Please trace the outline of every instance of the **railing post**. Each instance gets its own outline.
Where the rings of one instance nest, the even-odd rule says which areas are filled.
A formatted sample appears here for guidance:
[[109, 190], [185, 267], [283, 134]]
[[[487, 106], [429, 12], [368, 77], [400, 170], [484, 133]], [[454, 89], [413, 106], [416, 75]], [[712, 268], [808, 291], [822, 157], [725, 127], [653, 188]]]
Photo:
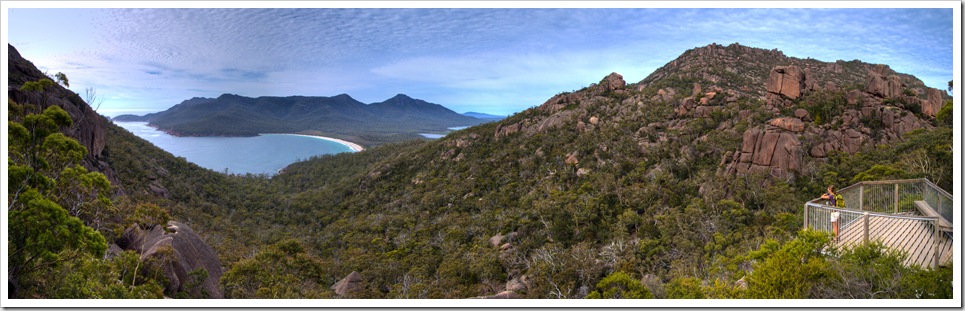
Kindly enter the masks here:
[[863, 202], [864, 188], [863, 181], [861, 185], [859, 188], [859, 210], [863, 210]]
[[807, 203], [805, 203], [804, 206], [804, 227], [803, 229], [807, 230], [809, 227], [809, 207]]
[[867, 243], [869, 239], [869, 220], [870, 216], [868, 212], [864, 212], [864, 217], [863, 215], [864, 221], [864, 242]]
[[933, 265], [933, 269], [937, 269], [940, 259], [940, 250], [939, 248], [940, 242], [939, 219], [940, 218], [936, 218], [933, 222], [934, 232], [934, 238], [935, 242], [934, 243], [935, 251]]
[[894, 212], [896, 215], [899, 211], [899, 184], [897, 183], [895, 184], [894, 195], [894, 208], [895, 210]]

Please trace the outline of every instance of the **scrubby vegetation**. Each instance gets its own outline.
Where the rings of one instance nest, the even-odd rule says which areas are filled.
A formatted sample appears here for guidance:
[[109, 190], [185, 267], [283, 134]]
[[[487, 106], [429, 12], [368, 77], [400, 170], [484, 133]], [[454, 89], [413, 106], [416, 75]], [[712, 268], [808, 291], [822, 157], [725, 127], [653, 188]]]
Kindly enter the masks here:
[[65, 111], [53, 105], [40, 113], [27, 113], [36, 110], [36, 106], [8, 101], [8, 108], [11, 118], [9, 125], [8, 168], [9, 184], [7, 188], [8, 202], [8, 273], [11, 298], [161, 298], [162, 292], [161, 281], [146, 270], [137, 271], [138, 255], [133, 252], [124, 252], [106, 257], [107, 239], [115, 237], [115, 231], [122, 223], [114, 222], [114, 218], [120, 216], [118, 207], [108, 198], [110, 185], [103, 174], [87, 170], [78, 164], [87, 151], [75, 140], [66, 136], [59, 131], [62, 127], [69, 127], [72, 121]]
[[[161, 283], [143, 275], [135, 278], [122, 269], [132, 255], [125, 253], [109, 262], [98, 258], [115, 227], [141, 218], [157, 222], [171, 217], [191, 226], [216, 250], [226, 270], [220, 282], [227, 298], [340, 298], [331, 287], [353, 271], [361, 275], [363, 286], [341, 298], [463, 298], [493, 295], [510, 288], [524, 298], [950, 298], [952, 267], [929, 269], [900, 266], [901, 256], [874, 244], [843, 250], [828, 248], [828, 236], [802, 230], [801, 203], [820, 195], [828, 184], [842, 185], [873, 178], [928, 178], [951, 193], [951, 111], [941, 113], [934, 126], [910, 133], [890, 144], [867, 145], [854, 154], [830, 151], [824, 159], [809, 161], [802, 171], [779, 177], [765, 173], [728, 174], [721, 161], [741, 145], [743, 131], [773, 117], [756, 95], [743, 93], [732, 101], [715, 102], [720, 108], [703, 117], [682, 116], [673, 111], [680, 95], [669, 102], [651, 99], [660, 89], [673, 88], [677, 94], [689, 94], [695, 80], [659, 71], [666, 79], [653, 79], [615, 91], [596, 86], [557, 96], [580, 95], [582, 100], [561, 103], [559, 110], [533, 108], [499, 121], [459, 131], [438, 140], [386, 144], [355, 154], [328, 155], [293, 164], [276, 177], [225, 175], [205, 170], [154, 147], [118, 127], [108, 125], [109, 160], [120, 182], [114, 186], [114, 216], [102, 221], [103, 230], [93, 230], [97, 213], [81, 212], [71, 230], [83, 243], [46, 247], [59, 254], [89, 254], [54, 268], [35, 266], [35, 271], [84, 267], [100, 276], [83, 278], [89, 282], [130, 282], [150, 293], [160, 293]], [[840, 93], [817, 93], [798, 103], [814, 116], [835, 116]], [[38, 274], [21, 273], [22, 296], [60, 297], [57, 290], [27, 282]], [[94, 187], [81, 211], [100, 205], [102, 183], [91, 177]], [[12, 162], [11, 175], [30, 171], [25, 162]], [[24, 198], [11, 195], [20, 208], [31, 207]], [[35, 147], [11, 145], [10, 154]], [[94, 296], [83, 291], [64, 291], [76, 296]], [[862, 64], [839, 62], [845, 69]], [[83, 174], [58, 174], [62, 179]], [[35, 206], [56, 210], [47, 203]]]
[[[435, 141], [383, 146], [352, 155], [325, 156], [294, 164], [274, 178], [210, 175], [217, 183], [201, 181], [171, 181], [170, 185], [194, 185], [178, 191], [185, 198], [172, 198], [172, 215], [203, 229], [229, 268], [227, 276], [247, 272], [253, 252], [291, 238], [303, 244], [305, 254], [325, 263], [314, 279], [291, 274], [291, 282], [320, 284], [309, 297], [333, 297], [330, 286], [354, 270], [362, 273], [368, 285], [368, 297], [401, 298], [464, 298], [499, 293], [508, 281], [526, 279], [526, 287], [517, 294], [533, 298], [583, 298], [596, 291], [603, 298], [612, 290], [603, 279], [618, 273], [636, 281], [648, 276], [667, 288], [659, 298], [825, 297], [834, 280], [853, 276], [839, 271], [821, 272], [794, 292], [767, 291], [768, 282], [790, 282], [795, 274], [769, 275], [763, 272], [779, 263], [767, 249], [795, 240], [801, 224], [800, 203], [817, 196], [828, 183], [844, 185], [879, 172], [882, 165], [902, 172], [885, 177], [927, 177], [950, 189], [947, 173], [951, 162], [936, 161], [949, 156], [950, 128], [917, 132], [895, 147], [869, 148], [853, 155], [835, 153], [809, 175], [790, 180], [778, 180], [762, 175], [733, 176], [716, 174], [719, 156], [740, 142], [738, 132], [717, 131], [714, 119], [694, 119], [668, 135], [680, 138], [640, 151], [634, 133], [639, 126], [661, 118], [657, 104], [623, 115], [618, 124], [583, 133], [562, 127], [551, 132], [495, 138], [496, 124], [478, 126]], [[252, 297], [250, 293], [279, 286], [225, 281], [238, 291], [235, 297]], [[603, 113], [614, 102], [600, 102], [600, 106], [588, 108], [588, 114]], [[916, 166], [909, 154], [932, 160], [931, 166]], [[735, 289], [734, 282], [747, 276], [748, 290]], [[520, 114], [506, 120], [515, 123], [533, 115]], [[568, 154], [575, 154], [579, 164], [566, 164]], [[821, 255], [822, 265], [838, 259]], [[179, 176], [202, 177], [209, 173], [198, 172]], [[920, 275], [928, 270], [915, 270], [902, 276]], [[493, 236], [504, 237], [494, 245]]]

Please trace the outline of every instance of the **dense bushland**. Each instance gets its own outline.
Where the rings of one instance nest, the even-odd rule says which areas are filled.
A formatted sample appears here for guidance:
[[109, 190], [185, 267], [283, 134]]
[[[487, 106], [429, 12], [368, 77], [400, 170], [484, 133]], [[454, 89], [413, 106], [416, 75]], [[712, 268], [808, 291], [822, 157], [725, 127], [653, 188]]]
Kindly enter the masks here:
[[[951, 267], [928, 269], [900, 267], [901, 257], [873, 244], [853, 249], [827, 249], [827, 236], [801, 231], [801, 203], [820, 195], [828, 184], [843, 185], [869, 179], [925, 177], [952, 192], [951, 104], [931, 121], [935, 127], [914, 131], [889, 144], [867, 145], [854, 154], [830, 152], [826, 158], [808, 162], [806, 169], [780, 178], [766, 174], [727, 174], [721, 160], [740, 147], [744, 130], [793, 111], [767, 112], [759, 96], [744, 93], [730, 102], [716, 101], [716, 110], [702, 117], [678, 116], [673, 107], [700, 79], [657, 70], [664, 77], [614, 91], [597, 85], [562, 95], [584, 96], [581, 100], [563, 103], [558, 110], [533, 108], [496, 122], [458, 131], [438, 140], [384, 144], [356, 154], [328, 155], [293, 164], [276, 176], [226, 175], [201, 168], [157, 148], [114, 125], [108, 125], [108, 159], [121, 183], [108, 185], [98, 175], [75, 168], [76, 155], [84, 153], [55, 131], [69, 120], [52, 108], [42, 112], [11, 101], [10, 166], [10, 223], [52, 222], [65, 229], [54, 231], [68, 238], [51, 238], [35, 226], [11, 227], [11, 257], [19, 297], [157, 297], [164, 282], [136, 266], [136, 253], [103, 259], [104, 248], [129, 224], [175, 219], [193, 227], [217, 252], [226, 270], [221, 282], [227, 298], [337, 298], [331, 286], [354, 271], [362, 276], [361, 286], [347, 298], [463, 298], [497, 294], [511, 287], [519, 297], [537, 298], [950, 298]], [[817, 118], [839, 114], [840, 92], [815, 93], [796, 104]], [[651, 100], [664, 87], [676, 90], [671, 101]], [[40, 274], [63, 270], [63, 280], [41, 281]], [[844, 72], [835, 78], [856, 80], [845, 73], [862, 64], [841, 62]], [[735, 75], [728, 80], [741, 85], [757, 81], [753, 76]], [[767, 71], [767, 64], [745, 72]], [[816, 121], [814, 126], [835, 126]]]

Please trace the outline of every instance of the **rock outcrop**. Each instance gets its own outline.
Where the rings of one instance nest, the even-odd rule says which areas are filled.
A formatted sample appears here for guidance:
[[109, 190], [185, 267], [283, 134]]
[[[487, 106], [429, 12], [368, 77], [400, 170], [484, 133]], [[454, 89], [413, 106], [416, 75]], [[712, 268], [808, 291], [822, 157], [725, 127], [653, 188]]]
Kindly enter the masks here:
[[780, 118], [774, 119], [767, 123], [776, 127], [781, 128], [787, 131], [796, 132], [800, 132], [804, 131], [805, 125], [800, 118], [782, 117], [784, 118]]
[[[119, 242], [119, 246], [125, 250], [133, 250], [139, 253], [142, 262], [162, 263], [158, 267], [169, 282], [164, 294], [172, 296], [179, 292], [185, 292], [192, 298], [224, 298], [219, 282], [222, 275], [222, 266], [214, 250], [209, 246], [187, 225], [171, 220], [166, 226], [155, 226], [146, 230], [134, 225], [126, 230], [124, 236]], [[207, 277], [202, 280], [198, 286], [191, 286], [196, 281], [191, 273], [203, 268], [207, 273]]]
[[348, 297], [354, 293], [358, 292], [364, 289], [366, 285], [364, 280], [361, 275], [357, 271], [353, 271], [348, 275], [342, 279], [337, 282], [331, 287], [339, 297]]
[[878, 64], [869, 73], [865, 89], [866, 92], [872, 94], [885, 98], [896, 97], [902, 95], [905, 85], [897, 75], [886, 65]]
[[802, 90], [805, 86], [806, 75], [798, 66], [790, 65], [792, 66], [779, 66], [772, 69], [765, 86], [768, 92], [785, 96], [790, 99], [796, 99], [802, 95]]
[[505, 289], [508, 291], [517, 292], [525, 290], [528, 288], [528, 282], [529, 284], [528, 277], [525, 275], [515, 278], [514, 278], [507, 282]]
[[[776, 176], [786, 176], [792, 172], [800, 172], [803, 161], [802, 143], [794, 133], [781, 127], [770, 125], [763, 128], [752, 128], [745, 131], [743, 135], [743, 140], [740, 152], [735, 153], [728, 170], [740, 174], [751, 172], [766, 172]], [[784, 125], [783, 121], [779, 122], [772, 122]]]
[[29, 61], [23, 58], [12, 45], [8, 45], [8, 71], [9, 75], [8, 98], [18, 103], [37, 105], [37, 113], [51, 106], [58, 106], [66, 111], [73, 120], [73, 125], [62, 130], [65, 135], [75, 139], [83, 146], [87, 148], [88, 154], [84, 157], [83, 166], [90, 171], [102, 172], [112, 183], [119, 183], [114, 170], [107, 164], [107, 120], [95, 111], [77, 94], [58, 84], [47, 87], [42, 94], [38, 92], [27, 92], [18, 90], [24, 83], [49, 78]]
[[[557, 94], [535, 109], [544, 112], [548, 115], [541, 118], [528, 118], [512, 123], [501, 122], [496, 128], [493, 137], [500, 138], [505, 137], [518, 133], [532, 134], [538, 132], [543, 132], [556, 128], [565, 124], [569, 127], [576, 111], [567, 109], [573, 104], [581, 108], [594, 105], [606, 105], [610, 100], [610, 95], [627, 95], [626, 82], [620, 74], [614, 72], [606, 76], [598, 84], [593, 84], [578, 92]], [[572, 128], [582, 132], [590, 130], [604, 122], [597, 116], [584, 116], [586, 121], [580, 120]]]
[[674, 110], [678, 116], [690, 116], [700, 118], [704, 118], [709, 116], [714, 112], [722, 110], [723, 105], [737, 101], [740, 95], [737, 91], [731, 90], [724, 90], [717, 86], [712, 86], [708, 87], [706, 92], [702, 92], [702, 87], [699, 83], [695, 83], [693, 89], [693, 95], [682, 99], [680, 103]]
[[[775, 116], [765, 124], [747, 129], [744, 133], [741, 147], [737, 151], [725, 153], [721, 160], [723, 171], [732, 174], [760, 172], [780, 177], [787, 177], [801, 171], [809, 161], [820, 161], [832, 151], [853, 154], [865, 147], [901, 141], [905, 134], [917, 129], [932, 127], [925, 117], [933, 117], [941, 108], [946, 97], [942, 90], [926, 87], [912, 76], [894, 72], [888, 66], [839, 61], [825, 64], [811, 60], [804, 61], [776, 55], [772, 59], [786, 61], [787, 65], [772, 66], [763, 85], [764, 92], [758, 97], [763, 100], [764, 111]], [[675, 110], [678, 116], [697, 115], [704, 101], [685, 98]], [[812, 109], [815, 100], [837, 100], [841, 105], [833, 108], [835, 115], [827, 115], [825, 110], [819, 115], [813, 115], [805, 108]], [[837, 85], [852, 85], [862, 81], [866, 83], [864, 88], [841, 91]], [[736, 113], [741, 120], [752, 116], [749, 110], [741, 110]], [[814, 98], [801, 98], [812, 92], [825, 92]], [[753, 89], [741, 87], [741, 91], [749, 92]]]
[[599, 86], [608, 91], [612, 91], [619, 90], [625, 88], [626, 84], [625, 79], [624, 81], [623, 76], [615, 72], [613, 72], [607, 76], [600, 82]]
[[933, 88], [929, 88], [926, 90], [927, 96], [927, 100], [923, 101], [921, 105], [922, 113], [926, 115], [934, 117], [943, 106], [944, 102], [943, 98], [944, 92], [941, 90]]
[[829, 151], [834, 150], [852, 154], [858, 151], [862, 145], [868, 142], [868, 138], [857, 130], [851, 128], [842, 130], [828, 130], [824, 131], [822, 137], [827, 137], [821, 142], [816, 144], [810, 151], [810, 156], [817, 158], [825, 158]]

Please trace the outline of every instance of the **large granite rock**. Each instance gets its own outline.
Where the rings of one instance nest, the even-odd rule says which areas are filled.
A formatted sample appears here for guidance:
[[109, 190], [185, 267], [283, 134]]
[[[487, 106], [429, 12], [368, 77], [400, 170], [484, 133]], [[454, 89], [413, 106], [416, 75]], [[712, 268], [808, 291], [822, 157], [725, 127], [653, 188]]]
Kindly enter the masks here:
[[751, 128], [745, 131], [740, 152], [734, 154], [735, 161], [731, 162], [727, 170], [740, 174], [751, 172], [766, 172], [776, 176], [787, 176], [793, 172], [800, 172], [803, 160], [802, 145], [796, 134], [779, 127], [770, 126], [765, 128]]
[[905, 85], [897, 75], [886, 65], [882, 65], [878, 64], [869, 73], [865, 89], [866, 92], [885, 98], [896, 97], [902, 95]]
[[[780, 118], [774, 119], [768, 122], [770, 125], [781, 128], [788, 131], [795, 132], [801, 132], [805, 130], [805, 125], [803, 121], [799, 118], [784, 117]], [[804, 113], [806, 117], [806, 110]]]
[[614, 72], [607, 76], [601, 81], [599, 85], [603, 88], [608, 91], [612, 91], [622, 89], [627, 85], [621, 74]]
[[[171, 220], [166, 226], [155, 226], [148, 229], [141, 229], [137, 224], [127, 229], [123, 239], [118, 243], [124, 250], [133, 250], [140, 253], [141, 262], [159, 262], [163, 263], [160, 268], [162, 273], [170, 281], [164, 294], [172, 296], [180, 292], [185, 292], [192, 298], [224, 298], [219, 282], [222, 275], [222, 269], [221, 264], [214, 250], [209, 246], [187, 225]], [[201, 281], [199, 286], [195, 287], [189, 286], [192, 280], [191, 272], [201, 269], [207, 270], [207, 277]]]
[[932, 88], [927, 88], [926, 92], [927, 96], [927, 100], [923, 101], [921, 105], [922, 111], [923, 114], [934, 117], [943, 106], [944, 104], [943, 95], [944, 95], [943, 91], [938, 89]]
[[796, 99], [802, 95], [802, 90], [805, 86], [805, 73], [797, 66], [792, 65], [790, 66], [780, 66], [776, 67], [771, 70], [765, 86], [768, 92], [782, 95], [790, 99]]

